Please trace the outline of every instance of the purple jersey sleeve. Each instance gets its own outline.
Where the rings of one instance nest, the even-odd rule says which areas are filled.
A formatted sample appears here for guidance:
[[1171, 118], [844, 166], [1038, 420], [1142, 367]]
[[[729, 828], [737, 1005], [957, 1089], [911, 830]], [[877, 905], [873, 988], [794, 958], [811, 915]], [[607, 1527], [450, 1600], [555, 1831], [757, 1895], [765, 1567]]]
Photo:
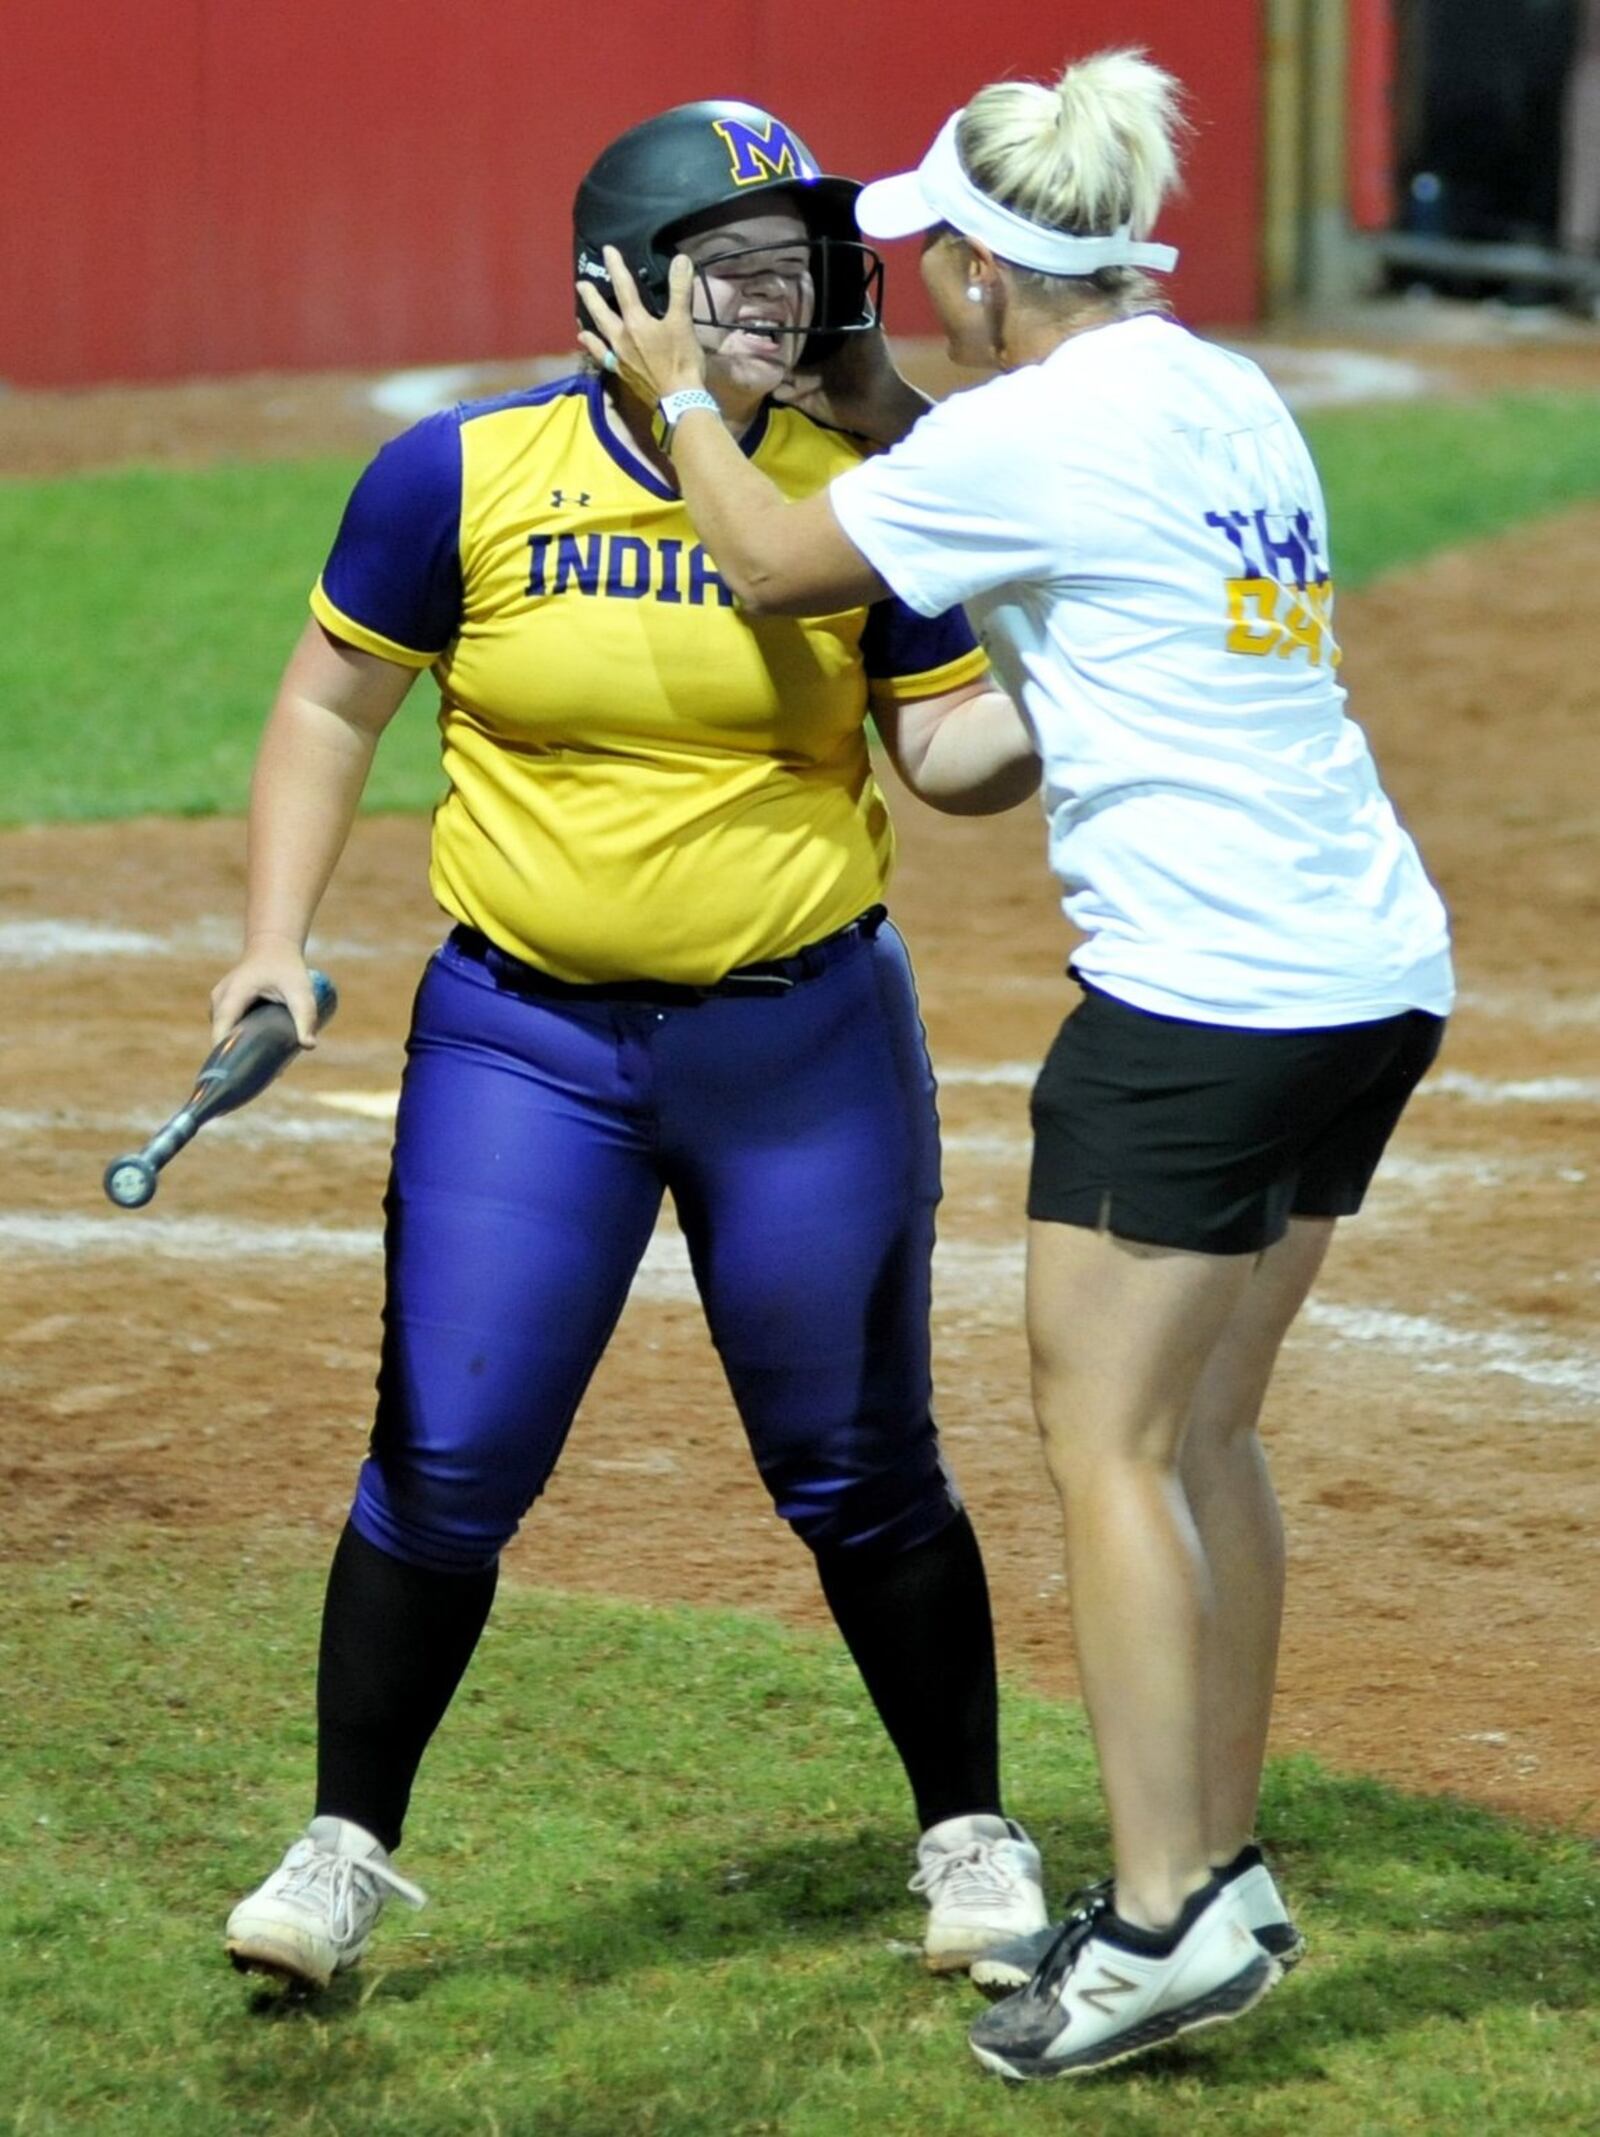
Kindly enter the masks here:
[[359, 479], [351, 495], [320, 583], [328, 600], [351, 621], [401, 647], [429, 656], [443, 652], [459, 631], [463, 596], [459, 541], [462, 491], [462, 461], [459, 412], [453, 409], [429, 416], [381, 449]]
[[872, 605], [862, 632], [860, 651], [866, 673], [870, 681], [890, 681], [912, 678], [944, 668], [976, 652], [976, 641], [963, 610], [954, 607], [932, 617], [920, 616], [897, 596], [891, 595]]

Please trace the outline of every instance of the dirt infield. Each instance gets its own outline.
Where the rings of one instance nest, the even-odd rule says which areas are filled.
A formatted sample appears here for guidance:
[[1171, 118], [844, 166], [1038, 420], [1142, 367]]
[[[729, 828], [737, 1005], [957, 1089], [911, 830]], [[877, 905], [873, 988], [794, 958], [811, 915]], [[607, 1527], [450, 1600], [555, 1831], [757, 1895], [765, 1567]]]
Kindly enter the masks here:
[[[1290, 1603], [1275, 1747], [1600, 1833], [1596, 1437], [1600, 1398], [1600, 742], [1588, 626], [1600, 549], [1600, 509], [1585, 509], [1431, 564], [1340, 603], [1347, 677], [1391, 788], [1416, 829], [1457, 915], [1464, 995], [1441, 1065], [1411, 1112], [1365, 1216], [1343, 1228], [1322, 1286], [1290, 1343], [1270, 1408], [1269, 1436], [1292, 1542]], [[364, 1438], [377, 1333], [379, 1203], [409, 990], [440, 925], [423, 886], [425, 824], [386, 818], [360, 824], [317, 938], [345, 1000], [324, 1045], [246, 1114], [207, 1131], [142, 1214], [114, 1213], [98, 1190], [103, 1163], [172, 1109], [202, 1049], [204, 994], [233, 951], [243, 860], [237, 823], [153, 821], [0, 834], [0, 1111], [22, 1162], [0, 1216], [3, 1540], [15, 1554], [90, 1553], [105, 1538], [223, 1556], [338, 1527]], [[935, 1326], [941, 1419], [991, 1565], [1004, 1667], [1047, 1690], [1071, 1689], [1056, 1519], [1029, 1421], [1019, 1299], [1027, 1079], [1066, 1004], [1066, 936], [1047, 881], [1036, 812], [981, 825], [940, 820], [905, 801], [894, 909], [918, 964], [948, 1144]], [[671, 1228], [660, 1233], [551, 1492], [507, 1558], [513, 1576], [575, 1590], [720, 1602], [823, 1623], [806, 1557], [772, 1518], [750, 1468]], [[342, 383], [242, 388], [229, 451], [360, 444], [317, 408]], [[160, 456], [125, 429], [94, 434], [82, 395], [54, 466]], [[138, 396], [139, 424], [174, 438], [193, 416], [193, 395], [163, 423], [154, 396]], [[16, 405], [0, 402], [0, 463], [20, 472], [6, 441]], [[294, 420], [261, 409], [275, 392]]]

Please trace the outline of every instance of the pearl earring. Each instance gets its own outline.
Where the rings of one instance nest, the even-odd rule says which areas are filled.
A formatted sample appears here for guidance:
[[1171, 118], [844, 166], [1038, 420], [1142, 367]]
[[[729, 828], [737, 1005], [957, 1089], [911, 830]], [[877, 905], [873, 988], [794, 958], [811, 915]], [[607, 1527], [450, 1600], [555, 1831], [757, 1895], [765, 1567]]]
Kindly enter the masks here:
[[984, 300], [982, 286], [976, 283], [970, 283], [966, 289], [966, 297], [969, 302], [981, 304]]

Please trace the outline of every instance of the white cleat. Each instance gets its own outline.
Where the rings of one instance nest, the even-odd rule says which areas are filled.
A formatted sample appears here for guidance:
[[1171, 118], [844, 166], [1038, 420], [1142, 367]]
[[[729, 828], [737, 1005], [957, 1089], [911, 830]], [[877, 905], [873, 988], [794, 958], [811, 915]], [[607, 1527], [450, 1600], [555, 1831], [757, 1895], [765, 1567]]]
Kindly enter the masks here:
[[1280, 1978], [1280, 1970], [1253, 1935], [1231, 1885], [1212, 1884], [1185, 1909], [1183, 1932], [1169, 1953], [1157, 1954], [1132, 1948], [1112, 1917], [1108, 1895], [1095, 1891], [1067, 1922], [1028, 1985], [985, 2012], [969, 2030], [969, 2043], [983, 2067], [1014, 2081], [1086, 2074], [1126, 2060], [1186, 2033], [1238, 2017], [1253, 2007]]
[[[1283, 1973], [1292, 1969], [1304, 1955], [1307, 1941], [1289, 1916], [1280, 1892], [1257, 1846], [1251, 1844], [1236, 1860], [1230, 1883], [1255, 1938]], [[970, 1971], [973, 1982], [984, 1989], [1010, 1991], [1026, 1985], [1041, 1962], [1057, 1932], [1053, 1927], [1037, 1934], [995, 1947], [974, 1961]], [[1092, 1889], [1086, 1897], [1100, 1892], [1111, 1893], [1110, 1879]]]
[[926, 1965], [934, 1972], [965, 1971], [981, 1953], [1049, 1929], [1039, 1852], [1019, 1825], [998, 1815], [979, 1814], [948, 1819], [924, 1833], [917, 1846], [918, 1869], [908, 1883], [911, 1890], [926, 1895], [930, 1911], [924, 1942]]
[[1253, 1843], [1241, 1856], [1230, 1883], [1257, 1941], [1284, 1973], [1292, 1969], [1305, 1954], [1307, 1940], [1290, 1917], [1279, 1890], [1259, 1850]]
[[225, 1927], [226, 1949], [235, 1969], [270, 1973], [323, 1989], [337, 1973], [353, 1967], [363, 1955], [386, 1900], [392, 1895], [415, 1909], [425, 1904], [425, 1894], [393, 1869], [387, 1852], [373, 1835], [355, 1823], [334, 1817], [317, 1817], [291, 1846], [273, 1875], [234, 1908]]

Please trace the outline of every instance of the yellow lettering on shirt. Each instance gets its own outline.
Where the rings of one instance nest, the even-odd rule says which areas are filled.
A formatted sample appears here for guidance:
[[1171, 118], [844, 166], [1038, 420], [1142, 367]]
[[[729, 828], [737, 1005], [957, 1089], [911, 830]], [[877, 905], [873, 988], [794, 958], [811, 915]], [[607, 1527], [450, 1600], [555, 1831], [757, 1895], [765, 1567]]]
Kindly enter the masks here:
[[1225, 580], [1227, 603], [1226, 649], [1230, 652], [1260, 657], [1273, 655], [1286, 660], [1302, 653], [1312, 666], [1320, 666], [1325, 658], [1335, 668], [1343, 657], [1331, 629], [1333, 583], [1326, 579], [1303, 586], [1288, 585], [1260, 575]]

